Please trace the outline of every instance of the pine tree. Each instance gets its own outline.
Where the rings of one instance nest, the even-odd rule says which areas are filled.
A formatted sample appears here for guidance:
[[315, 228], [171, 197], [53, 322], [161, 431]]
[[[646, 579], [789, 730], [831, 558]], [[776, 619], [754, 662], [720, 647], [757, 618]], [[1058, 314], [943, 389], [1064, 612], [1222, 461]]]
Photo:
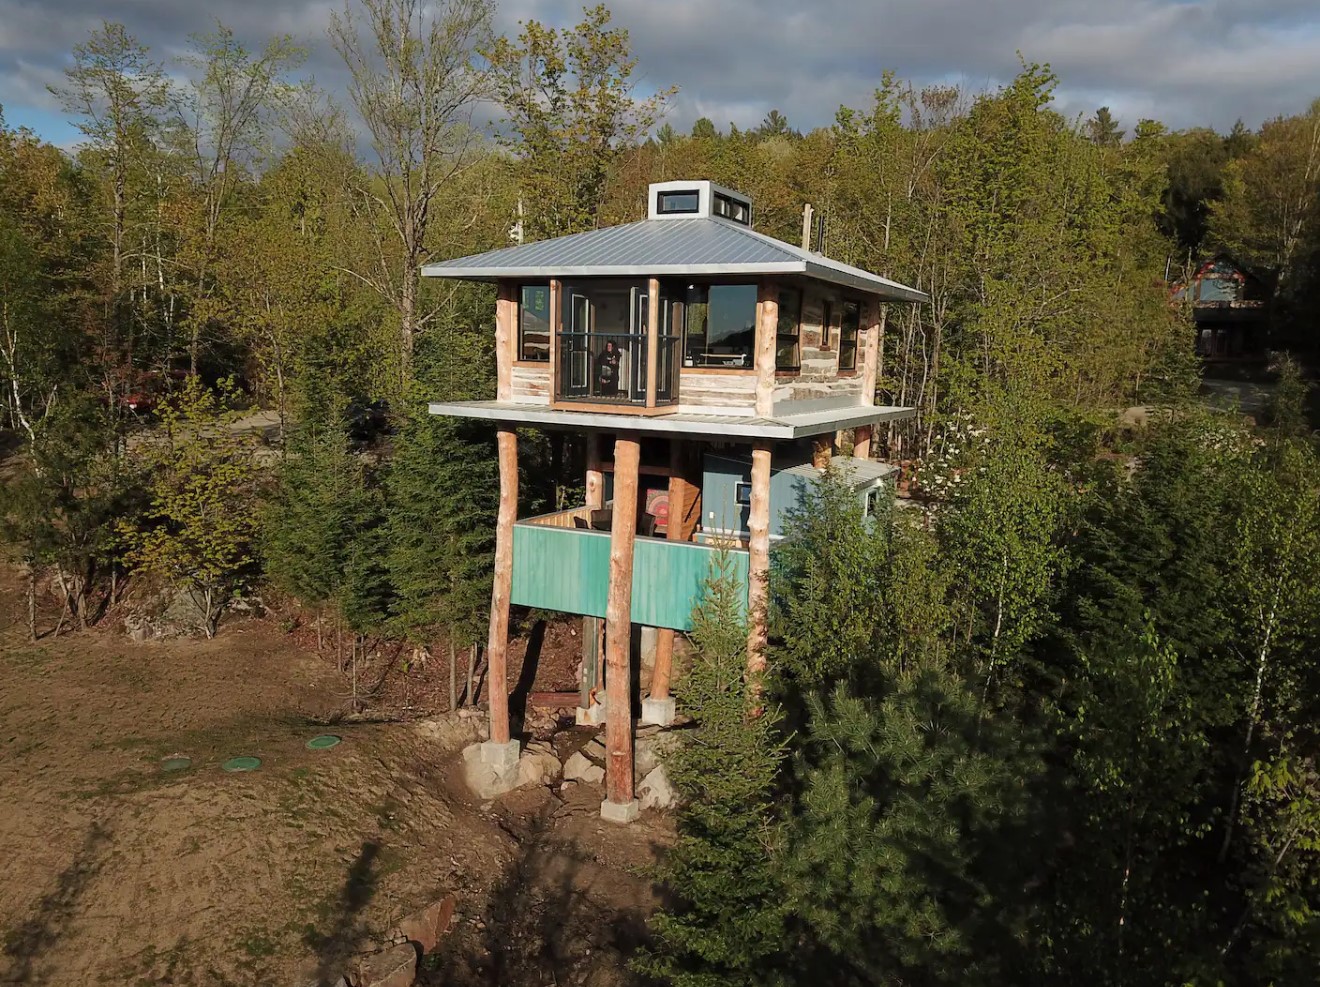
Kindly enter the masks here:
[[747, 638], [742, 587], [717, 563], [693, 617], [691, 669], [682, 684], [682, 705], [695, 721], [693, 730], [666, 762], [667, 773], [683, 800], [677, 818], [678, 839], [661, 863], [658, 875], [673, 895], [674, 903], [655, 914], [651, 926], [657, 942], [638, 959], [637, 968], [676, 987], [729, 987], [773, 984], [784, 980], [783, 895], [772, 866], [780, 832], [772, 806], [782, 753], [778, 732], [778, 714], [744, 678]]

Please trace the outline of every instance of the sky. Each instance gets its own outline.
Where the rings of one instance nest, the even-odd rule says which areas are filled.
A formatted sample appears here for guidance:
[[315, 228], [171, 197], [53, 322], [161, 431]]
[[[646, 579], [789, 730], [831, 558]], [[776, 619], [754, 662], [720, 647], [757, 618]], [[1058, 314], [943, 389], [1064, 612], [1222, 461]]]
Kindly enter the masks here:
[[[678, 85], [665, 119], [681, 131], [702, 115], [720, 125], [754, 126], [774, 107], [799, 131], [830, 123], [839, 105], [864, 107], [886, 68], [917, 85], [959, 83], [975, 89], [993, 88], [1012, 78], [1023, 60], [1050, 64], [1060, 79], [1055, 106], [1069, 115], [1086, 115], [1106, 104], [1126, 129], [1148, 116], [1174, 127], [1210, 126], [1225, 132], [1239, 118], [1252, 128], [1275, 116], [1299, 113], [1320, 95], [1320, 0], [815, 0], [612, 0], [615, 23], [630, 30], [643, 93]], [[288, 32], [310, 50], [305, 70], [331, 92], [342, 91], [343, 69], [323, 29], [341, 0], [0, 0], [0, 103], [9, 126], [29, 126], [49, 141], [72, 147], [78, 137], [45, 87], [60, 80], [72, 48], [104, 19], [119, 20], [166, 64], [181, 53], [191, 32], [208, 30], [218, 17], [249, 44], [258, 45], [273, 33]], [[515, 32], [520, 19], [567, 26], [580, 19], [581, 4], [556, 0], [503, 0], [496, 19], [500, 31]]]

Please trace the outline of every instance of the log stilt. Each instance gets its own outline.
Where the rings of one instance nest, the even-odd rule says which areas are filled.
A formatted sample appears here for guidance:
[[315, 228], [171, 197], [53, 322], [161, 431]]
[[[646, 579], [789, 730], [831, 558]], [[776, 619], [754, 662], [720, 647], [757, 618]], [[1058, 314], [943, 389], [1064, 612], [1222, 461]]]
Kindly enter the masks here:
[[748, 639], [747, 673], [755, 688], [759, 688], [755, 681], [765, 669], [768, 631], [769, 525], [770, 503], [771, 450], [770, 442], [760, 441], [753, 445], [751, 480], [751, 499], [749, 516]]
[[860, 459], [866, 459], [870, 458], [873, 429], [872, 425], [863, 425], [856, 428], [854, 432], [853, 451], [853, 456]]
[[606, 800], [602, 805], [602, 819], [626, 823], [636, 817], [638, 806], [634, 797], [631, 674], [631, 596], [634, 550], [637, 520], [640, 445], [636, 436], [620, 436], [615, 443], [614, 470], [614, 495], [610, 551], [610, 581], [607, 602], [606, 629]]
[[518, 497], [517, 435], [514, 430], [500, 429], [497, 436], [500, 483], [500, 494], [497, 520], [494, 571], [488, 645], [489, 742], [482, 758], [491, 761], [506, 762], [512, 745], [514, 761], [517, 756], [517, 741], [511, 741], [508, 703], [507, 658], [513, 561], [513, 528], [516, 520]]
[[[602, 620], [595, 616], [583, 616], [582, 621], [583, 675], [580, 696], [580, 707], [577, 718], [580, 724], [591, 725], [598, 723], [599, 708], [594, 709], [601, 698], [599, 690], [602, 653], [601, 642]], [[601, 439], [599, 433], [589, 432], [586, 436], [585, 506], [589, 509], [601, 509], [604, 505], [604, 476], [602, 468]]]
[[[691, 480], [687, 452], [682, 440], [675, 439], [670, 442], [670, 464], [671, 472], [668, 489], [669, 513], [667, 525], [667, 540], [689, 542], [696, 528], [700, 512], [700, 485]], [[670, 695], [673, 652], [676, 632], [669, 628], [658, 628], [654, 665], [648, 699], [643, 702], [642, 722], [663, 725], [672, 725], [676, 711], [675, 704]]]

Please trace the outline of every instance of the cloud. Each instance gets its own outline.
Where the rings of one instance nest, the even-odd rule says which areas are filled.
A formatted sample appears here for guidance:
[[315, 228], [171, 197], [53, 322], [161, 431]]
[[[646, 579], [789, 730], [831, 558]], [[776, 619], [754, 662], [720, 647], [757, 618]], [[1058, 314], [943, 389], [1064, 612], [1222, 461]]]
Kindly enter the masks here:
[[[1176, 128], [1208, 124], [1224, 131], [1240, 118], [1253, 127], [1275, 115], [1299, 112], [1320, 94], [1320, 10], [1313, 0], [1105, 0], [703, 0], [613, 0], [614, 21], [630, 30], [643, 88], [682, 87], [668, 118], [680, 130], [700, 116], [751, 127], [775, 107], [801, 130], [829, 123], [839, 104], [866, 105], [885, 68], [918, 85], [956, 81], [978, 89], [1007, 82], [1019, 69], [1019, 58], [1050, 63], [1061, 79], [1056, 102], [1066, 114], [1087, 114], [1106, 104], [1129, 129], [1141, 117], [1155, 117]], [[306, 71], [332, 90], [342, 87], [344, 72], [323, 31], [338, 0], [236, 0], [208, 5], [156, 0], [0, 0], [0, 93], [8, 115], [42, 119], [57, 106], [44, 87], [59, 78], [73, 47], [105, 18], [121, 21], [165, 62], [183, 51], [188, 34], [210, 28], [218, 16], [252, 47], [274, 33], [289, 32], [309, 48]], [[505, 0], [497, 17], [503, 31], [528, 18], [569, 26], [580, 17], [580, 6], [564, 0]]]

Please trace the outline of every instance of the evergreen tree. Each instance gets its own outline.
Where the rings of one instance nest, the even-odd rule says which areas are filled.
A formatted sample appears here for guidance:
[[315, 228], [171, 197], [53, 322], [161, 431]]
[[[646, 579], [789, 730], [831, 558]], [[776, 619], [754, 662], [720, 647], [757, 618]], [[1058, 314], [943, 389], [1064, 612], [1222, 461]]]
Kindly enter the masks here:
[[742, 587], [730, 576], [725, 561], [717, 564], [694, 614], [690, 671], [682, 682], [682, 706], [694, 721], [693, 728], [666, 762], [666, 770], [682, 801], [677, 818], [677, 842], [665, 855], [658, 874], [674, 896], [674, 903], [655, 914], [651, 926], [657, 942], [641, 956], [637, 966], [645, 972], [677, 987], [748, 987], [784, 982], [783, 892], [772, 867], [780, 832], [772, 808], [782, 751], [777, 729], [778, 712], [765, 707], [761, 692], [744, 678], [747, 636]]

